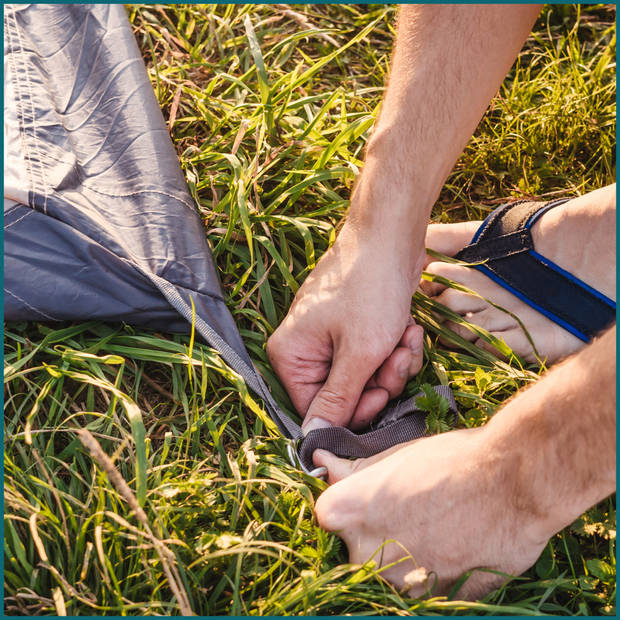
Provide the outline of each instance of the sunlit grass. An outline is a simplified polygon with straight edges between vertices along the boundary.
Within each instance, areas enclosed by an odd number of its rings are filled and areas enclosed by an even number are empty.
[[[12,614],[100,614],[178,614],[189,609],[201,615],[338,614],[615,614],[615,497],[601,504],[550,541],[535,567],[483,601],[414,600],[400,594],[380,578],[373,566],[349,566],[343,543],[318,527],[311,508],[325,484],[295,470],[287,461],[285,447],[259,401],[211,348],[184,337],[92,322],[75,325],[8,324],[5,329],[5,611]],[[379,5],[180,5],[172,7],[142,6],[127,10],[214,254],[225,297],[252,358],[281,404],[291,405],[268,364],[263,345],[284,316],[300,283],[336,237],[382,95],[393,37],[395,7]],[[480,218],[508,197],[575,195],[613,182],[615,175],[615,14],[612,8],[557,6],[545,10],[519,59],[448,180],[432,215],[435,222]],[[539,377],[540,368],[523,364],[506,348],[507,363],[449,333],[432,314],[442,310],[417,293],[411,311],[426,330],[424,368],[406,388],[410,395],[423,383],[450,383],[460,406],[459,426],[480,426],[516,390]],[[88,451],[86,429],[110,461]],[[451,351],[437,343],[440,334],[460,347]]]

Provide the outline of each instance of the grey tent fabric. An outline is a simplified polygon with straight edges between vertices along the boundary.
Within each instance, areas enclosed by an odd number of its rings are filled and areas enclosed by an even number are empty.
[[[171,331],[186,331],[193,315],[190,297],[196,309],[196,329],[264,400],[281,430],[290,436],[299,436],[299,427],[279,409],[250,361],[234,321],[224,303],[201,220],[197,214],[125,12],[123,5],[7,5],[4,10],[5,58],[17,119],[28,204],[5,203],[4,295],[6,319],[41,320],[97,319],[126,322]]]
[[[130,26],[123,5],[4,5],[5,63],[5,131],[12,160],[5,167],[5,194],[4,281],[5,319],[48,321],[93,319],[119,321],[170,331],[188,331],[195,307],[195,329],[263,400],[282,434],[294,440],[301,439],[301,428],[278,407],[251,361],[234,322],[224,302],[203,227],[192,200]],[[378,450],[382,445],[369,438],[365,449]],[[420,419],[409,415],[410,424],[419,431]],[[7,201],[6,187],[16,188]],[[305,467],[311,466],[311,456],[302,460]]]
[[[5,317],[66,320],[89,317],[114,320],[130,318],[132,322],[171,329],[186,329],[175,310],[156,301],[151,274],[171,282],[186,302],[192,294],[199,314],[249,362],[237,330],[223,302],[207,243],[129,24],[122,5],[24,5],[5,8],[5,34],[7,58],[19,119],[28,186],[29,205],[9,209],[5,223]],[[54,273],[62,279],[62,294],[54,294]],[[125,294],[128,286],[134,294]]]

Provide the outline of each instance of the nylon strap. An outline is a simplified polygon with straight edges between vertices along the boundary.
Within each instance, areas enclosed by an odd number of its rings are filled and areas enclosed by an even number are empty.
[[[530,228],[542,213],[565,202],[564,199],[548,203],[524,201],[507,204],[497,209],[487,218],[474,237],[472,243],[458,253],[454,258],[471,263],[484,263],[472,266],[479,270],[526,303],[583,341],[588,342],[598,333],[615,321],[616,306],[614,301],[608,298],[537,252],[534,247]]]
[[[355,458],[367,458],[394,446],[426,436],[426,413],[417,406],[416,399],[425,394],[420,392],[414,396],[404,401],[397,401],[386,408],[370,431],[358,435],[346,427],[336,427],[313,430],[301,442],[298,452],[301,463],[309,470],[313,468],[312,455],[315,450],[321,448],[329,451],[340,457]],[[448,400],[450,412],[456,417],[457,409],[455,400],[448,386],[439,385],[434,387],[435,392]]]
[[[326,449],[341,457],[366,458],[399,444],[425,436],[425,414],[414,402],[423,392],[409,399],[392,403],[379,415],[373,427],[369,432],[357,434],[344,427],[336,427],[311,431],[304,439],[300,426],[281,409],[271,395],[263,379],[254,366],[248,365],[240,356],[211,326],[198,316],[193,316],[191,307],[179,294],[176,288],[164,279],[152,274],[145,273],[160,290],[171,304],[189,321],[193,319],[196,330],[207,342],[219,352],[230,367],[242,376],[248,386],[264,400],[268,413],[283,435],[297,443],[297,458],[308,473],[313,469],[312,454],[316,448]],[[434,386],[435,391],[448,400],[450,410],[455,416],[457,411],[456,403],[449,387],[445,386]]]
[[[315,449],[322,448],[342,457],[365,458],[404,442],[422,437],[425,433],[425,415],[414,402],[423,392],[407,400],[392,403],[378,416],[378,420],[369,432],[357,434],[343,427],[336,427],[311,431],[304,439],[300,426],[285,413],[276,403],[256,368],[247,364],[232,347],[225,342],[217,332],[198,316],[192,317],[192,308],[167,281],[153,274],[145,274],[153,281],[172,305],[190,322],[193,318],[196,330],[207,342],[219,352],[230,367],[242,376],[248,386],[264,400],[268,413],[284,436],[297,442],[299,461],[308,472],[313,469],[312,454]],[[456,415],[456,403],[448,386],[435,386],[435,391],[448,400],[450,410]]]

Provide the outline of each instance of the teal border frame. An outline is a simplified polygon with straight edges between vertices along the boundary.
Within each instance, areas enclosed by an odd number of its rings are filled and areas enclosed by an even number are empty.
[[[424,2],[385,3],[389,4],[534,4],[534,2],[519,1],[515,2],[507,2],[503,0],[471,0],[452,2],[442,2],[438,0],[428,0]],[[364,0],[357,2],[329,2],[325,0],[316,0],[312,2],[303,1],[289,4],[377,4]],[[65,0],[53,1],[45,0],[39,4],[75,4]],[[218,4],[270,4],[272,3],[245,2],[225,1]],[[0,614],[4,615],[4,586],[0,594]],[[554,0],[545,4],[592,4],[587,2],[579,2],[571,3]],[[4,283],[4,250],[0,261],[1,273],[0,277]],[[2,503],[4,507],[4,463],[2,469],[2,488],[1,493]],[[0,566],[0,574],[4,577],[4,548],[2,548],[2,562]],[[120,2],[103,2],[96,0],[93,4],[128,4]],[[4,521],[3,518],[0,522],[0,533],[4,541]],[[308,616],[315,618],[336,618],[344,616]],[[2,315],[4,318],[4,293],[0,302],[2,309]],[[2,93],[4,96],[4,65],[2,71]],[[3,249],[4,247],[4,228],[0,234]],[[515,618],[525,618],[525,616],[508,615],[502,617]],[[616,280],[619,280],[617,271],[618,261],[616,253]],[[225,618],[237,616],[210,616],[214,618]],[[618,64],[619,54],[616,48],[616,65]],[[616,389],[620,386],[616,373]],[[104,616],[108,618],[122,618],[122,616]],[[2,406],[4,406],[4,391],[1,397]],[[4,341],[4,320],[2,326],[2,336]],[[620,315],[620,308],[616,312],[616,320]],[[4,441],[2,442],[2,455],[4,458]],[[616,140],[616,161],[618,154],[618,146]],[[616,473],[618,470],[618,460],[616,454]],[[616,90],[616,108],[618,103],[618,94]],[[187,4],[178,2],[170,2],[169,4]],[[618,219],[616,219],[616,232],[618,232]],[[1,157],[4,164],[4,149]],[[4,427],[2,431],[2,441],[4,438]],[[618,439],[618,430],[616,426],[616,436]],[[616,344],[618,344],[618,336],[616,336]],[[86,617],[101,617],[99,616],[82,616]],[[464,617],[476,617],[474,616],[460,616]],[[615,195],[618,196],[618,188]],[[386,616],[395,618],[398,616]],[[274,616],[265,616],[269,618]]]

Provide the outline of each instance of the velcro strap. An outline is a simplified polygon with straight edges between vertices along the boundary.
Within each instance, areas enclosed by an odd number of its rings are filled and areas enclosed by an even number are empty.
[[[480,239],[477,242],[462,249],[455,257],[459,260],[470,263],[499,259],[521,253],[526,252],[533,247],[533,240],[529,229],[523,229],[496,237]]]
[[[301,463],[309,470],[313,468],[312,453],[317,449],[324,449],[342,458],[367,458],[397,445],[426,436],[426,412],[421,410],[415,403],[418,398],[425,395],[422,391],[414,396],[404,401],[396,401],[386,408],[372,430],[365,433],[357,434],[345,427],[335,427],[313,430],[300,443],[298,454]],[[457,411],[456,403],[449,386],[433,386],[437,393],[448,400],[450,410],[456,419]]]

